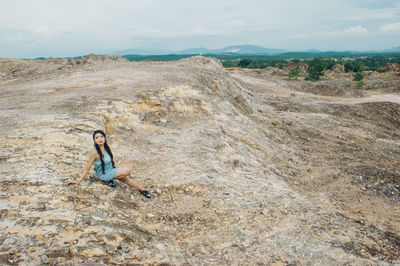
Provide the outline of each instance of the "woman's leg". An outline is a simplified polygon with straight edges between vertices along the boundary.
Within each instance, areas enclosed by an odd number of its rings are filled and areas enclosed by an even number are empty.
[[[135,183],[130,177],[131,171],[130,169],[126,167],[121,167],[123,168],[117,168],[116,179],[120,180],[120,181],[124,182],[130,186],[135,188],[139,190],[139,191],[143,191],[145,189]]]

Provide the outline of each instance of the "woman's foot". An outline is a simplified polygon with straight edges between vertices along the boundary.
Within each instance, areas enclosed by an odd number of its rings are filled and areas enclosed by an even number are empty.
[[[144,190],[140,191],[140,193],[141,194],[147,198],[151,198],[152,196],[147,190]]]
[[[110,187],[116,187],[116,184],[112,181],[114,180],[109,180],[111,181],[102,181],[103,184],[106,185]]]

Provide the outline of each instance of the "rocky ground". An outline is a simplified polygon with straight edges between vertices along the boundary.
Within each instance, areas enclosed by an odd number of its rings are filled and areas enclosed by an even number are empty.
[[[371,84],[380,78],[392,86],[379,89],[357,90],[349,77],[344,76],[312,83],[302,80],[292,80],[259,70],[224,69],[216,59],[197,57],[171,62],[127,62],[120,58],[91,55],[78,60],[49,59],[31,61],[0,59],[0,218],[0,264],[190,264],[225,265],[229,264],[320,265],[389,265],[400,263],[400,139],[400,95],[396,94],[400,83],[399,75],[369,77]],[[96,129],[104,129],[118,166],[131,166],[134,180],[151,191],[155,196],[149,200],[121,182],[113,189],[100,184],[92,171],[80,186],[63,185],[64,181],[77,178],[86,164],[92,144],[91,134]]]

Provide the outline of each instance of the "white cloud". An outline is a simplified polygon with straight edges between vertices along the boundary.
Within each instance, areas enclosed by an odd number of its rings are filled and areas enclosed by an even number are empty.
[[[0,40],[4,42],[9,44],[24,43],[24,45],[35,43],[42,43],[51,40],[62,40],[64,36],[62,32],[59,31],[53,27],[46,25],[38,25],[36,26],[32,26],[28,29],[20,30],[22,29],[16,30],[11,30],[8,32],[0,32]]]
[[[325,31],[321,33],[323,35],[327,37],[360,37],[365,36],[368,34],[368,30],[365,28],[359,25],[351,27],[343,30],[329,31]]]
[[[379,30],[379,31],[383,33],[394,32],[400,32],[400,22],[396,23],[394,23],[385,25],[380,27]]]
[[[397,17],[398,17],[399,8],[389,8],[376,10],[372,9],[356,8],[348,8],[347,10],[343,10],[343,14],[339,15],[338,14],[338,19],[342,21],[348,22],[367,21],[381,20],[381,21],[393,19]]]
[[[358,25],[359,26],[351,27],[349,28],[344,30],[343,33],[346,35],[358,35],[356,36],[364,35],[369,32],[368,31],[368,30],[363,27]]]
[[[213,35],[218,34],[218,31],[214,30],[211,30],[200,27],[201,28],[194,28],[192,31],[193,34],[196,35]]]
[[[171,30],[164,28],[153,28],[145,26],[139,26],[130,30],[130,34],[135,38],[167,38],[184,37],[203,36],[207,36],[212,35],[219,34],[222,33],[216,30],[200,27],[191,28],[179,30]]]
[[[302,39],[309,38],[310,36],[310,34],[291,34],[293,35],[284,36],[288,39]]]
[[[51,27],[47,25],[39,25],[41,26],[37,26],[34,30],[34,33],[40,36],[52,36],[52,35],[56,34],[56,30]]]
[[[17,32],[13,33],[9,33],[5,34],[0,33],[0,40],[3,44],[13,44],[22,42],[26,41],[26,39],[27,33],[23,32]]]

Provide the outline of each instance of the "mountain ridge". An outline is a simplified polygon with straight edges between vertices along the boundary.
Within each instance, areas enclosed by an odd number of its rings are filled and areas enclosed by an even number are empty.
[[[190,48],[178,51],[173,51],[158,49],[129,49],[117,51],[111,54],[114,55],[126,55],[130,54],[145,55],[156,55],[179,54],[197,54],[195,55],[210,54],[232,53],[241,54],[277,54],[281,53],[288,52],[288,50],[280,49],[268,48],[260,46],[247,44],[245,45],[233,45],[227,46],[223,48],[217,49],[210,49],[203,47],[194,48]]]
[[[122,55],[120,56],[129,55],[168,55],[172,54],[181,55],[194,55],[217,54],[240,54],[263,55],[278,55],[288,53],[310,53],[318,55],[318,54],[333,53],[350,53],[354,54],[371,53],[390,53],[394,52],[396,53],[400,52],[400,46],[386,49],[372,50],[361,51],[351,50],[321,50],[312,48],[305,50],[288,50],[284,49],[268,48],[262,46],[247,44],[242,45],[235,45],[225,46],[224,48],[216,49],[209,49],[204,47],[190,48],[177,51],[158,49],[143,49],[137,48],[121,50],[112,53],[109,55]]]

